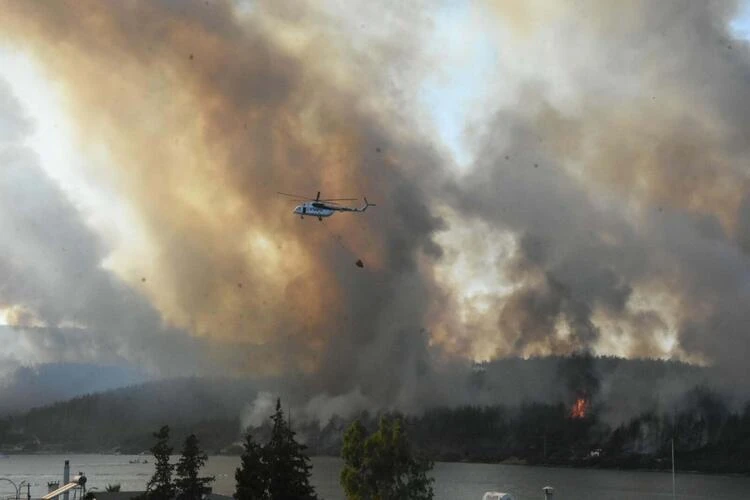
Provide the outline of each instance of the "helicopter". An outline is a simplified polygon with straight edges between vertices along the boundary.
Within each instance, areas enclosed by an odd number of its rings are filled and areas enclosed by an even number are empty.
[[[291,197],[298,201],[304,202],[294,208],[293,213],[299,215],[302,220],[306,216],[317,217],[321,222],[324,217],[329,217],[336,212],[365,212],[368,207],[377,205],[368,202],[366,196],[364,199],[364,204],[361,208],[341,206],[336,202],[343,201],[356,201],[356,198],[321,199],[319,190],[315,198],[307,198],[297,195],[279,192],[280,195]]]

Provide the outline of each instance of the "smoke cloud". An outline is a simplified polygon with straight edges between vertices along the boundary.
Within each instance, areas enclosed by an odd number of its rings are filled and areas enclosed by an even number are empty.
[[[219,363],[231,369],[259,374],[319,373],[318,384],[334,393],[348,392],[353,381],[365,377],[376,399],[395,398],[404,371],[425,355],[428,339],[422,327],[436,295],[427,265],[441,254],[431,235],[444,223],[429,209],[428,190],[442,174],[442,158],[395,113],[400,97],[377,91],[374,65],[406,57],[409,44],[381,43],[363,63],[341,49],[340,35],[313,7],[297,2],[261,2],[244,18],[229,2],[147,2],[131,4],[74,2],[52,5],[8,4],[7,36],[44,63],[46,72],[62,85],[84,149],[105,147],[108,166],[84,173],[117,185],[136,214],[152,250],[148,260],[130,261],[122,251],[114,265],[117,278],[100,270],[93,284],[65,276],[60,286],[75,286],[94,318],[74,318],[89,329],[88,319],[119,324],[130,331],[96,337],[101,342],[124,342],[126,347],[91,348],[91,353],[129,348],[131,357],[160,348],[157,331],[173,332],[192,347],[153,358],[209,372]],[[275,195],[277,190],[312,195],[319,189],[327,196],[367,196],[380,206],[363,217],[343,215],[324,222],[294,220],[291,203]],[[97,269],[107,253],[94,247],[68,246],[53,238],[55,248],[76,248],[72,257]],[[5,297],[8,304],[26,304],[46,292],[29,289],[27,297]],[[58,325],[70,305],[49,300],[59,308],[46,324]],[[103,287],[119,300],[117,311],[101,302]],[[70,240],[84,228],[56,226]],[[143,322],[130,317],[137,303],[144,303]],[[10,185],[34,186],[33,180],[5,178]],[[200,361],[191,358],[202,349],[210,350]],[[362,270],[353,265],[359,258],[366,264]],[[382,363],[395,368],[383,374]]]
[[[510,107],[501,104],[476,138],[477,160],[470,172],[453,183],[453,201],[465,213],[497,231],[516,235],[513,257],[502,262],[494,272],[513,283],[513,290],[497,302],[496,314],[485,317],[503,333],[495,354],[567,354],[584,351],[606,351],[629,357],[667,357],[717,365],[734,381],[744,370],[748,344],[743,338],[744,313],[739,304],[746,299],[749,268],[743,240],[747,184],[746,157],[748,42],[733,40],[729,26],[737,7],[730,2],[633,2],[623,5],[608,2],[553,2],[493,2],[497,24],[512,28],[502,40],[507,50],[531,60],[538,69],[534,78],[520,78],[509,84],[515,99]],[[554,39],[555,47],[551,53],[547,44]]]
[[[532,392],[500,380],[503,391],[469,389],[471,358],[594,354],[673,359],[717,367],[718,379],[734,384],[745,372],[750,237],[750,198],[747,193],[748,43],[734,38],[729,26],[737,11],[734,2],[490,1],[471,7],[481,14],[475,26],[495,45],[497,80],[484,86],[485,111],[466,127],[465,139],[475,161],[459,172],[445,147],[435,144],[418,99],[419,90],[441,58],[424,49],[434,23],[433,5],[386,3],[358,8],[276,0],[245,3],[162,2],[4,2],[3,40],[40,63],[48,79],[60,87],[81,155],[100,159],[82,163],[79,174],[115,188],[134,215],[133,227],[116,228],[120,233],[144,235],[114,249],[98,238],[70,193],[46,177],[33,153],[19,144],[34,126],[4,88],[0,88],[0,160],[0,230],[5,236],[0,259],[0,304],[9,327],[3,331],[19,360],[132,363],[159,375],[236,373],[275,376],[287,380],[286,394],[317,419],[389,405],[413,411],[432,404],[521,399]],[[322,222],[296,219],[277,191],[336,197],[366,197],[379,205],[362,216],[342,213]],[[609,380],[587,380],[585,389],[610,398],[629,389],[614,372]],[[248,423],[266,410],[261,397],[248,411]],[[544,393],[563,395],[581,389],[561,386]]]

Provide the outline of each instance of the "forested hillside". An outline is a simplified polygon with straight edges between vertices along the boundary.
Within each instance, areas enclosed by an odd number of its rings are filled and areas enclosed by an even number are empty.
[[[746,472],[750,469],[750,406],[731,404],[715,391],[700,383],[706,378],[706,371],[679,363],[652,361],[627,361],[610,358],[563,358],[559,359],[506,360],[475,367],[464,381],[465,390],[477,399],[476,405],[439,405],[408,416],[409,431],[419,448],[436,460],[538,463],[612,467],[665,467],[673,437],[681,469]],[[0,419],[0,448],[5,452],[49,452],[58,451],[139,453],[149,448],[154,430],[164,423],[171,426],[176,443],[190,433],[198,434],[208,453],[236,453],[242,436],[243,413],[258,394],[259,381],[193,378],[155,382],[85,396],[30,411],[26,414]],[[324,423],[313,419],[303,408],[295,410],[293,426],[314,454],[339,455],[343,430],[357,416],[370,429],[377,427],[378,409],[346,415],[335,415]],[[680,387],[665,402],[659,386]],[[269,431],[268,422],[252,430],[260,437]],[[616,410],[626,403],[630,405],[627,412]],[[539,398],[530,397],[538,388]]]

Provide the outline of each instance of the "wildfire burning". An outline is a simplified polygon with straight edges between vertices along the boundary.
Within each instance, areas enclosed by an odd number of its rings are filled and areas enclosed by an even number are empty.
[[[586,415],[588,404],[585,398],[578,398],[574,404],[571,410],[570,417],[576,419],[583,419]]]

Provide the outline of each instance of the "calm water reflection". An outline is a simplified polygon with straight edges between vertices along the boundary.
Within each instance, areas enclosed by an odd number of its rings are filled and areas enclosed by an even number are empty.
[[[556,488],[555,500],[576,499],[641,499],[666,500],[672,497],[671,475],[666,473],[607,471],[477,464],[438,463],[434,470],[436,500],[479,500],[486,490],[510,491],[519,500],[543,498],[541,487],[548,484]],[[146,458],[151,462],[151,457],[103,455],[61,455],[31,456],[26,455],[0,458],[0,477],[8,477],[17,483],[23,480],[32,481],[32,496],[38,497],[45,493],[47,481],[61,480],[64,460],[70,459],[72,474],[82,470],[87,476],[89,488],[104,489],[107,484],[120,482],[123,490],[142,490],[153,470],[153,463],[128,463],[135,460]],[[677,499],[731,499],[750,498],[750,478],[683,474],[677,474]],[[344,500],[338,481],[341,462],[338,458],[314,458],[313,481],[321,497],[327,500]],[[239,463],[239,457],[211,457],[205,472],[216,476],[214,489],[217,493],[232,494],[234,486],[234,471]],[[10,493],[9,486],[0,482],[0,498]]]

